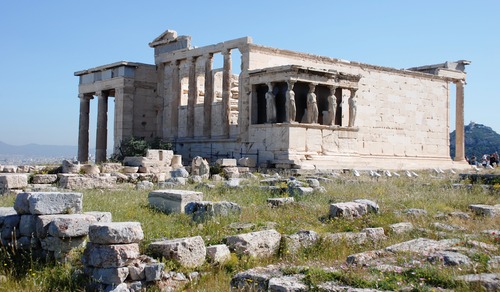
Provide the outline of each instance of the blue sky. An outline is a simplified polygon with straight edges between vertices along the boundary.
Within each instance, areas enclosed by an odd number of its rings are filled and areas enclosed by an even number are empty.
[[[163,1],[94,0],[82,1],[32,1],[21,0],[0,2],[0,64],[0,141],[17,145],[31,143],[65,145],[77,145],[79,105],[77,97],[79,79],[72,74],[77,71],[122,60],[154,64],[153,51],[147,44],[167,29],[174,29],[181,35],[192,35],[192,45],[202,46],[250,35],[257,44],[389,67],[402,68],[466,59],[473,62],[467,68],[468,78],[465,93],[465,124],[473,121],[487,125],[500,132],[499,106],[500,62],[500,1],[421,0],[417,1],[375,0],[355,1],[317,0],[307,1],[256,0],[252,1]],[[91,145],[94,145],[95,127],[91,126]]]

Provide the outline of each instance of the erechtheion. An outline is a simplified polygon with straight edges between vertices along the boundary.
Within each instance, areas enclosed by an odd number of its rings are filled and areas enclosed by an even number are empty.
[[[395,69],[268,47],[253,44],[250,36],[201,47],[192,47],[190,36],[178,36],[175,31],[167,30],[148,45],[154,49],[155,65],[123,61],[76,72],[79,79],[80,114],[78,154],[79,161],[87,161],[89,152],[89,115],[90,101],[97,97],[96,163],[106,160],[108,99],[114,96],[114,149],[124,139],[132,137],[150,139],[158,137],[173,143],[175,151],[188,160],[195,156],[203,156],[212,160],[221,157],[254,157],[260,165],[282,168],[307,169],[340,169],[344,168],[373,169],[463,168],[467,166],[464,155],[464,87],[466,76],[463,68],[471,62],[463,60],[406,69]],[[456,92],[456,158],[449,155],[450,103],[450,92]]]

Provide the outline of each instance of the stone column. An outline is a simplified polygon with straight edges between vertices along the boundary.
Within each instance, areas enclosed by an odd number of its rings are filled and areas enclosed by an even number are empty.
[[[196,58],[192,56],[189,60],[189,73],[188,94],[187,117],[186,125],[187,127],[187,136],[192,138],[194,135],[195,113],[195,106],[197,98],[198,88],[197,84],[196,67]]]
[[[182,92],[181,91],[180,76],[179,61],[176,61],[171,64],[173,66],[172,73],[172,92],[171,107],[170,105],[171,111],[171,137],[175,138],[178,137],[178,126],[179,106]]]
[[[222,113],[222,119],[223,135],[228,138],[230,134],[229,119],[230,121],[230,109],[231,87],[231,80],[232,68],[231,55],[231,51],[232,50],[228,49],[224,51],[223,50],[222,54],[224,58],[223,67],[222,92],[222,102],[223,106]]]
[[[341,116],[341,122],[340,126],[346,127],[349,123],[349,105],[348,100],[351,94],[350,90],[345,88],[341,88],[341,96],[342,98],[340,103],[341,111],[340,113],[336,113],[336,115],[340,114]]]
[[[100,91],[95,94],[98,96],[98,109],[97,124],[96,147],[95,163],[106,162],[107,135],[107,123],[108,101],[108,92]]]
[[[239,93],[238,102],[238,119],[239,137],[242,143],[248,142],[249,138],[249,127],[251,119],[250,114],[252,90],[251,91],[251,86],[249,83],[248,73],[249,67],[249,49],[247,45],[243,47],[238,48],[241,54],[240,70],[239,79],[239,85],[238,89]]]
[[[288,80],[287,82],[286,103],[285,109],[286,111],[286,115],[285,122],[290,123],[295,123],[296,113],[295,94],[293,90],[293,89],[295,82],[294,80]]]
[[[89,123],[90,103],[90,99],[88,95],[84,94],[79,94],[80,104],[79,126],[78,149],[78,159],[81,163],[85,163],[88,161],[89,147]]]
[[[204,118],[203,135],[206,137],[210,137],[211,135],[212,113],[213,95],[213,82],[212,73],[213,59],[213,55],[214,54],[210,53],[204,57],[206,58],[205,62],[205,72],[204,95]]]
[[[459,81],[455,82],[456,88],[456,126],[455,124],[456,132],[456,147],[454,161],[465,161],[465,153],[464,130],[464,87],[465,83],[464,79]]]
[[[133,101],[135,89],[132,87],[121,87],[115,89],[115,103],[114,134],[114,150],[116,151],[122,141],[133,137],[133,126],[134,112],[133,114],[134,100]]]

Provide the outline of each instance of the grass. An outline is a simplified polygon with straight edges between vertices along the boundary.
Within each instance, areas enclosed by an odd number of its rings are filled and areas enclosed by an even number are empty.
[[[427,265],[402,273],[370,271],[358,268],[350,268],[341,272],[326,272],[320,267],[343,266],[348,255],[367,250],[379,249],[392,244],[425,235],[430,238],[439,239],[443,236],[436,233],[425,234],[418,231],[400,235],[388,234],[390,224],[406,221],[418,227],[431,229],[432,222],[440,222],[462,226],[467,234],[477,234],[479,240],[500,246],[495,238],[478,234],[481,229],[498,229],[500,218],[475,218],[471,221],[452,218],[446,220],[436,219],[434,215],[456,211],[467,212],[468,205],[476,203],[487,204],[499,204],[499,193],[486,191],[479,187],[474,187],[470,190],[452,188],[451,184],[457,177],[434,178],[423,172],[419,178],[380,178],[378,182],[366,177],[354,180],[349,179],[335,179],[330,183],[321,183],[327,191],[296,198],[295,204],[277,208],[270,208],[265,200],[276,195],[259,188],[258,181],[253,181],[241,189],[231,189],[219,184],[213,189],[201,189],[207,201],[232,201],[242,206],[241,216],[215,218],[201,223],[193,222],[187,214],[165,214],[148,207],[147,191],[139,191],[130,186],[114,190],[84,190],[83,211],[104,211],[112,213],[113,221],[140,221],[146,238],[139,245],[144,253],[148,244],[156,239],[185,237],[201,235],[207,245],[223,243],[226,236],[239,233],[227,226],[234,222],[248,222],[256,224],[253,230],[258,230],[272,222],[281,234],[291,234],[301,230],[314,230],[320,234],[361,230],[367,227],[383,227],[389,236],[382,242],[371,242],[360,245],[354,245],[343,242],[335,243],[324,241],[291,255],[284,247],[276,257],[255,259],[244,257],[239,258],[234,255],[229,262],[220,266],[205,265],[195,270],[206,273],[197,281],[189,284],[184,289],[191,291],[226,291],[233,274],[257,266],[280,263],[290,266],[310,266],[304,273],[307,284],[314,286],[325,280],[333,280],[358,287],[374,288],[390,290],[399,288],[403,285],[412,286],[419,290],[431,289],[436,286],[459,290],[467,290],[463,285],[454,281],[452,275],[488,271],[486,263],[489,258],[500,253],[479,251],[471,257],[476,263],[475,268],[451,269]],[[2,247],[0,251],[0,274],[5,276],[4,282],[0,284],[0,291],[81,291],[85,279],[77,275],[80,268],[78,253],[68,264],[47,264],[31,260],[27,255],[13,253]],[[381,207],[381,214],[371,214],[355,220],[337,219],[328,219],[329,205],[336,202],[343,202],[361,198],[376,201]],[[400,212],[408,208],[425,209],[429,214],[410,218]],[[0,206],[13,206],[14,195],[0,197]],[[464,232],[451,232],[446,236],[462,238]],[[195,185],[187,185],[185,189],[195,189]]]

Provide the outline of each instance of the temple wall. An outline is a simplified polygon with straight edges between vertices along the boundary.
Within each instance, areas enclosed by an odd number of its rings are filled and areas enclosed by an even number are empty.
[[[355,138],[348,138],[354,134],[343,134],[342,130],[330,132],[326,130],[296,128],[291,136],[298,140],[307,137],[306,141],[314,140],[314,142],[291,141],[292,145],[289,157],[294,157],[298,153],[316,153],[320,155],[355,152],[362,156],[375,156],[388,157],[392,156],[437,158],[449,160],[449,89],[448,82],[444,79],[418,73],[355,63],[306,54],[251,45],[250,49],[249,64],[250,69],[254,69],[292,64],[321,69],[327,69],[361,76],[357,93],[357,111],[355,127],[359,128]]]

